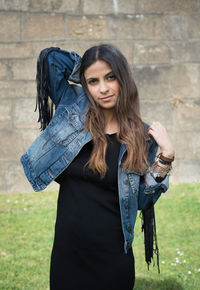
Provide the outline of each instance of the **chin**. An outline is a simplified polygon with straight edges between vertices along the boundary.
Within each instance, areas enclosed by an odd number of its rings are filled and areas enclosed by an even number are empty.
[[[115,105],[109,105],[105,106],[102,106],[100,107],[106,110],[113,110],[115,107]]]

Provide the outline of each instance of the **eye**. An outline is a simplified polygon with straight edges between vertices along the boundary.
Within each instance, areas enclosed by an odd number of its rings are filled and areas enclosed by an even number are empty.
[[[88,82],[88,84],[92,85],[96,83],[97,83],[97,79],[95,77],[94,79],[90,79]]]
[[[114,74],[110,74],[112,75],[107,76],[107,79],[112,81],[113,80],[117,79],[116,78]]]

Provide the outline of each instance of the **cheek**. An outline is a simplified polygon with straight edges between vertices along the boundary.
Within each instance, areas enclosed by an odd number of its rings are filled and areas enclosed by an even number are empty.
[[[88,87],[88,90],[93,99],[97,98],[97,89],[94,87]]]
[[[120,87],[118,83],[118,81],[115,85],[115,90],[117,94],[118,95],[119,95]]]

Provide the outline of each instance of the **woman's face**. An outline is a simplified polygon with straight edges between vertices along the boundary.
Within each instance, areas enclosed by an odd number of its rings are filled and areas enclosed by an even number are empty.
[[[90,66],[85,70],[84,75],[87,85],[90,94],[95,101],[97,103],[104,109],[112,109],[116,106],[117,100],[119,96],[119,85],[118,81],[113,73],[111,68],[109,64],[104,61],[98,60]]]

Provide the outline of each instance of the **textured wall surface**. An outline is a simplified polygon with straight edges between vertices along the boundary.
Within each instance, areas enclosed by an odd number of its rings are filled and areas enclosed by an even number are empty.
[[[22,154],[28,147],[39,133],[37,121],[37,113],[34,113],[36,88],[35,87],[36,60],[41,49],[50,46],[58,46],[68,50],[76,50],[80,55],[90,46],[101,42],[114,44],[124,53],[133,69],[141,100],[141,108],[143,119],[149,123],[153,120],[160,120],[167,128],[176,148],[176,158],[172,178],[172,182],[180,182],[200,180],[200,85],[200,0],[194,0],[106,0],[7,0],[0,0],[0,192],[27,192],[32,190],[24,175],[19,159]],[[50,187],[58,186],[54,184]]]

